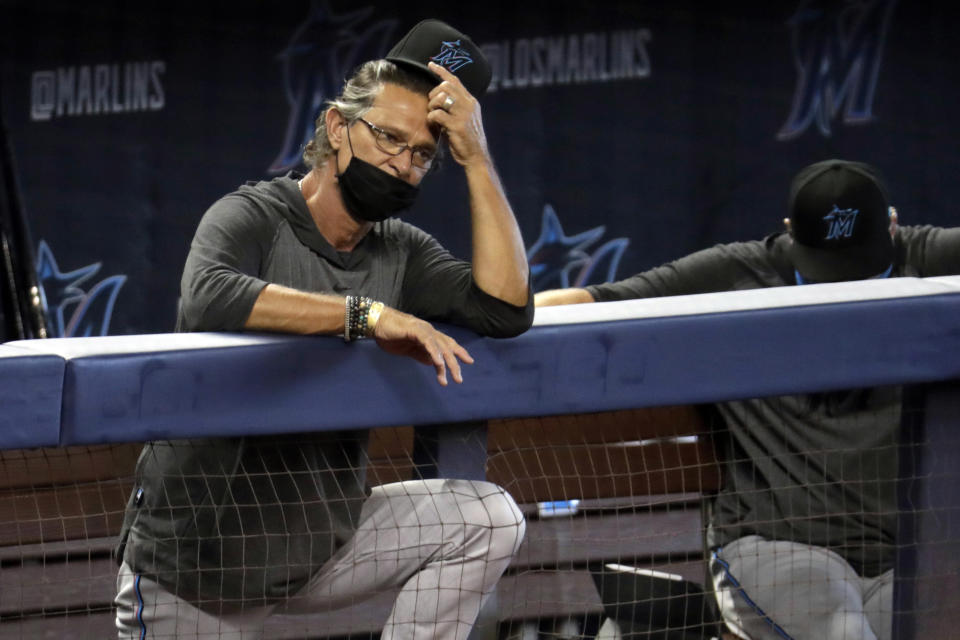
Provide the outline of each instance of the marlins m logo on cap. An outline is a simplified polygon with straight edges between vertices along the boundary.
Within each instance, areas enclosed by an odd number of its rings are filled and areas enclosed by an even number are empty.
[[[481,50],[468,36],[442,21],[434,19],[426,19],[417,24],[386,54],[386,59],[394,63],[427,75],[437,84],[442,80],[428,68],[428,63],[432,61],[444,67],[459,78],[463,85],[478,100],[486,92],[492,77],[492,70],[488,61]]]
[[[454,41],[443,41],[440,52],[429,59],[455,73],[459,69],[468,64],[474,63],[468,51],[464,50],[460,48],[461,42],[459,39]]]

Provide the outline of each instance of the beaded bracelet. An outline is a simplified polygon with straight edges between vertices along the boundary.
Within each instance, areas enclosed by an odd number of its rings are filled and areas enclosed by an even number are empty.
[[[348,342],[360,337],[372,335],[372,329],[368,318],[372,305],[379,304],[376,316],[373,320],[373,326],[375,326],[383,307],[382,303],[376,303],[370,298],[363,296],[346,296],[345,305],[344,340]]]
[[[344,324],[344,339],[347,343],[351,341],[350,329],[351,325],[353,302],[354,296],[346,296],[345,301]]]

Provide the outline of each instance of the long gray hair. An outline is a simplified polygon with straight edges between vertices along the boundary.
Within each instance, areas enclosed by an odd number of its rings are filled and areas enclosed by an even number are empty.
[[[305,163],[312,168],[323,165],[335,152],[329,141],[326,123],[327,112],[332,108],[337,109],[350,124],[363,117],[370,108],[386,83],[394,84],[414,92],[427,95],[435,85],[426,75],[406,70],[387,60],[375,60],[362,63],[345,83],[341,94],[328,102],[316,121],[314,138],[304,147],[303,158]]]

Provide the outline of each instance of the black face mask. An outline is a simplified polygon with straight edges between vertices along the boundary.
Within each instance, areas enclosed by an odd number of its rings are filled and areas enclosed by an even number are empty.
[[[410,208],[414,204],[420,189],[382,170],[375,166],[360,159],[354,154],[345,170],[337,176],[343,201],[349,213],[355,217],[370,222],[382,221],[397,212]],[[347,134],[352,154],[353,150],[348,128]]]

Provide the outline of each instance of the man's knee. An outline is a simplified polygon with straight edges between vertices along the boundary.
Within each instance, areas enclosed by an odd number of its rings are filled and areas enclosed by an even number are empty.
[[[526,523],[522,512],[511,495],[497,485],[490,483],[484,483],[489,491],[483,501],[489,505],[490,519],[490,525],[493,529],[496,537],[502,538],[502,544],[510,549],[503,549],[512,556],[518,549],[525,535]]]
[[[510,494],[497,485],[486,481],[448,480],[445,485],[448,495],[456,502],[457,517],[462,519],[462,524],[479,535],[489,536],[490,546],[504,555],[512,555],[519,547],[525,533],[526,523],[522,512]]]
[[[472,481],[455,480],[448,482],[453,493],[468,495],[475,499],[482,505],[481,509],[476,511],[477,524],[494,528],[512,528],[522,527],[524,523],[524,517],[519,507],[511,496],[502,488],[494,483],[483,481]]]

